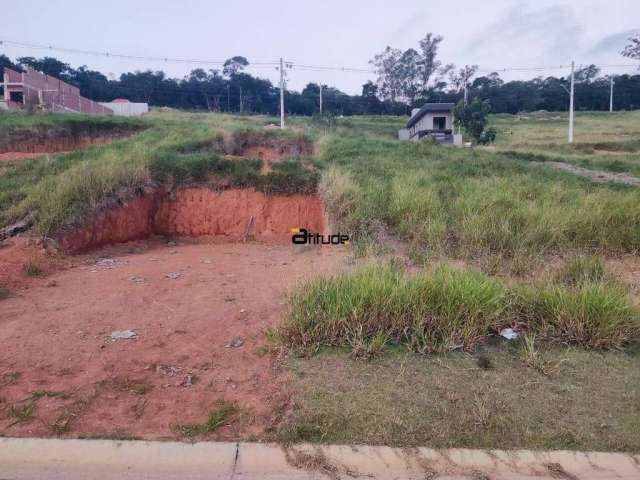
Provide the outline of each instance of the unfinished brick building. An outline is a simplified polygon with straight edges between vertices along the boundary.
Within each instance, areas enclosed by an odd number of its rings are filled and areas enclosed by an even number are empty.
[[[4,72],[4,95],[6,107],[12,109],[35,108],[52,112],[72,112],[90,114],[110,115],[114,112],[105,106],[81,96],[78,88],[61,80],[29,68],[24,72],[18,72],[5,67]]]

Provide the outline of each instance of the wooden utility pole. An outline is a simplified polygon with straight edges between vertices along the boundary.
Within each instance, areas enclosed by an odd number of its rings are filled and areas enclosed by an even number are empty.
[[[323,99],[322,92],[323,88],[322,83],[319,83],[319,109],[321,117],[323,113]]]
[[[285,126],[284,121],[284,62],[282,58],[280,58],[280,129],[284,129]]]
[[[570,92],[570,96],[569,117],[568,143],[573,143],[574,135],[574,73],[575,65],[573,60],[571,63]]]

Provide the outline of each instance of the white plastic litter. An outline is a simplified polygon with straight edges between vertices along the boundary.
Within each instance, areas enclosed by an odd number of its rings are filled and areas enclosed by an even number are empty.
[[[504,328],[499,332],[500,336],[507,339],[508,340],[512,340],[518,338],[518,333],[514,330],[511,328]]]

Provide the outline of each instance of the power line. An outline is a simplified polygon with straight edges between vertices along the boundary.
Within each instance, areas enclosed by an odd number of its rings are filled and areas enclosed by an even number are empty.
[[[37,49],[111,58],[119,58],[131,60],[157,62],[203,65],[223,66],[226,60],[216,60],[139,55],[107,52],[70,48],[0,39],[0,45],[7,45],[22,48]],[[319,72],[325,71],[330,72],[363,73],[378,74],[375,69],[364,67],[336,66],[326,65],[316,65],[305,63],[287,62],[295,70]],[[570,68],[570,64],[565,65],[527,66],[500,67],[492,68],[481,67],[476,71],[485,73],[540,71],[561,70]],[[269,62],[250,62],[249,67],[276,69],[279,65],[279,60]],[[639,68],[640,64],[594,64],[600,68]],[[585,63],[586,66],[592,63]]]
[[[8,45],[21,48],[40,49],[45,50],[104,57],[113,58],[119,58],[133,60],[151,61],[171,63],[195,64],[210,65],[224,65],[225,60],[208,60],[184,58],[167,57],[147,56],[117,53],[86,50],[61,47],[57,47],[50,45],[46,45],[29,43],[0,39],[0,45]],[[252,62],[250,66],[269,67],[274,67],[279,64],[276,62]]]

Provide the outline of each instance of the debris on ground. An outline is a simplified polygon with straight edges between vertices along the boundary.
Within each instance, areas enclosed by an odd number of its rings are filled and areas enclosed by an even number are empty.
[[[170,272],[166,274],[165,273],[165,277],[171,279],[176,279],[180,277],[181,275],[181,273],[174,272]]]
[[[111,268],[115,267],[117,262],[114,259],[110,258],[103,258],[97,261],[96,260],[95,266],[98,267],[107,268]]]
[[[57,281],[53,280],[51,280],[47,282],[45,286],[48,287],[54,287],[58,286],[58,285]]]
[[[185,387],[189,387],[193,385],[194,384],[196,380],[196,376],[191,373],[186,375],[182,381],[180,382],[179,386]]]
[[[134,339],[138,337],[137,333],[131,330],[125,330],[121,331],[113,331],[111,334],[111,339],[113,340],[128,339]]]
[[[230,341],[225,343],[225,348],[237,348],[241,347],[244,343],[244,340],[240,337],[236,337]]]
[[[144,277],[132,276],[128,278],[129,281],[136,284],[143,284],[145,281]]]
[[[517,332],[511,328],[505,328],[501,330],[500,329],[499,335],[508,340],[512,340],[518,338],[518,335],[519,336]]]
[[[181,372],[183,368],[169,365],[157,364],[155,367],[156,373],[157,373],[168,376],[174,376]]]

